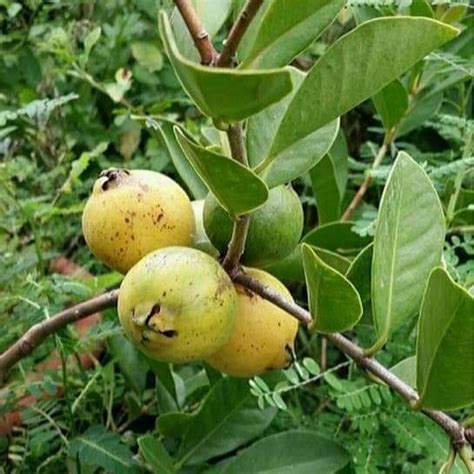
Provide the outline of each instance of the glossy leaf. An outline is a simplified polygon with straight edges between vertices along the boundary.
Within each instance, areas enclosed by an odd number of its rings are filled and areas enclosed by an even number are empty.
[[[398,156],[394,164],[381,199],[374,240],[372,272],[372,299],[373,315],[378,337],[374,350],[384,344],[390,333],[419,310],[426,280],[432,268],[439,264],[443,247],[445,231],[444,217],[442,207],[436,191],[425,171],[408,155],[402,152]]]
[[[309,245],[302,245],[303,260],[310,311],[314,319],[311,329],[318,332],[325,333],[341,332],[354,326],[362,315],[363,309],[360,297],[354,286],[340,273],[326,264]]]
[[[247,380],[223,378],[211,390],[204,403],[189,424],[180,453],[180,461],[191,465],[199,463],[234,450],[243,444],[248,442],[257,436],[268,427],[276,413],[276,409],[270,407],[263,410],[258,409],[257,400],[250,392]]]
[[[174,474],[176,471],[173,466],[173,460],[160,441],[150,435],[146,435],[139,438],[138,441],[140,452],[146,462],[152,469],[153,473],[158,474]]]
[[[222,474],[262,473],[283,474],[289,473],[302,474],[311,474],[320,473],[329,474],[338,472],[350,462],[350,455],[342,446],[312,431],[293,430],[269,436],[255,443],[234,458],[223,470]]]
[[[245,166],[229,158],[210,151],[195,144],[185,136],[179,128],[175,128],[176,137],[190,163],[209,189],[213,193],[220,205],[232,215],[244,214],[256,209],[265,203],[268,197],[268,189],[263,181]]]
[[[218,32],[228,17],[230,13],[232,5],[232,0],[190,0],[193,6],[211,40]],[[172,13],[170,19],[178,48],[182,55],[188,59],[196,62],[200,62],[200,58],[188,29],[179,11],[176,7]]]
[[[474,346],[473,342],[474,328],[474,298],[466,289],[455,283],[446,271],[441,268],[435,268],[431,273],[424,297],[419,322],[417,348],[417,386],[420,397],[420,407],[444,410],[453,410],[467,406],[474,402]]]
[[[260,71],[239,71],[223,68],[209,68],[190,61],[182,56],[176,45],[169,20],[165,13],[161,11],[159,19],[160,33],[168,56],[176,74],[183,88],[202,112],[218,121],[232,122],[241,120],[257,113],[272,104],[279,101],[292,90],[291,76],[287,70],[279,69]]]
[[[162,140],[166,147],[171,160],[177,172],[185,184],[192,196],[196,199],[204,199],[208,192],[206,187],[187,159],[178,143],[174,134],[173,128],[179,125],[175,122],[166,120],[157,121],[150,117],[146,117],[144,120],[147,127],[152,134],[157,136]]]
[[[455,36],[458,30],[434,20],[424,18],[390,17],[372,20],[362,24],[335,42],[310,71],[291,102],[278,130],[271,151],[271,155],[281,154],[285,150],[314,133],[314,132],[373,95],[419,61],[427,54]]]
[[[295,144],[280,154],[269,156],[277,130],[297,89],[304,79],[305,74],[293,68],[287,68],[291,74],[294,86],[293,92],[283,100],[249,119],[247,131],[247,146],[249,162],[261,175],[270,188],[290,181],[300,176],[311,169],[328,151],[334,142],[340,125],[337,120],[330,123],[302,141]]]
[[[368,236],[363,237],[353,231],[354,224],[350,222],[334,222],[317,227],[308,233],[303,237],[302,241],[308,244],[345,255],[352,255],[358,253],[359,250],[365,247],[371,242],[372,238]]]
[[[400,80],[396,79],[390,83],[381,90],[373,97],[373,101],[376,108],[377,112],[381,119],[385,129],[387,131],[399,123],[408,108],[408,94],[403,84]]]
[[[297,55],[318,38],[321,34],[334,20],[344,4],[346,0],[299,0],[298,8],[294,8],[294,0],[273,0],[265,12],[260,22],[251,47],[247,55],[243,60],[240,67],[247,68],[268,68],[286,65]]]

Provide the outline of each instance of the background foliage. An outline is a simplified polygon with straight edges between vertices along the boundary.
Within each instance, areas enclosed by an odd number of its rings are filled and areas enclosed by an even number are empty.
[[[29,327],[68,305],[116,285],[121,279],[92,258],[81,237],[80,216],[93,181],[100,170],[112,166],[155,169],[181,182],[165,139],[153,129],[153,121],[136,120],[136,116],[154,116],[179,122],[204,143],[212,144],[216,131],[182,92],[164,52],[157,30],[157,12],[163,6],[171,11],[171,2],[154,0],[55,1],[27,0],[21,3],[7,0],[0,1],[0,195],[0,319],[5,329],[0,335],[0,351],[7,347]],[[293,430],[312,430],[339,442],[350,453],[351,463],[345,472],[368,473],[389,472],[434,473],[447,455],[447,439],[431,421],[411,411],[387,389],[376,385],[338,352],[328,349],[328,366],[338,368],[322,376],[319,370],[320,338],[299,333],[298,364],[291,370],[250,381],[224,379],[201,365],[171,368],[144,358],[123,338],[114,311],[108,311],[84,341],[71,328],[60,333],[20,364],[11,377],[11,384],[1,392],[0,416],[28,394],[40,400],[21,412],[23,423],[8,437],[0,437],[0,468],[5,472],[62,472],[66,463],[70,472],[144,472],[152,466],[157,472],[173,472],[175,462],[185,472],[239,472],[235,451],[260,438]],[[409,92],[406,115],[388,156],[404,149],[426,169],[443,201],[450,232],[443,255],[453,278],[468,289],[474,285],[474,237],[457,229],[474,225],[472,85],[473,67],[472,46],[473,10],[458,4],[433,6],[437,17],[466,29],[458,39],[428,56],[421,79]],[[383,124],[391,121],[382,96],[366,102],[342,117],[343,133],[337,141],[340,153],[349,155],[349,167],[342,183],[332,183],[341,201],[323,204],[309,173],[293,182],[305,206],[305,231],[343,211],[383,141]],[[357,23],[379,15],[420,14],[415,8],[367,6],[367,2],[354,2],[319,40],[308,48],[297,62],[300,67],[315,60],[341,35]],[[392,162],[388,157],[373,174],[375,184],[354,216],[352,227],[362,239],[371,239],[380,196]],[[414,352],[415,337],[412,325],[404,325],[379,357],[389,367]],[[49,264],[60,255],[71,259],[96,276],[90,280],[48,272]],[[90,370],[82,371],[75,356],[101,342],[107,347]],[[54,349],[61,355],[62,366],[33,379],[30,374],[36,364],[46,359]],[[367,347],[374,332],[370,324],[360,324],[355,335]],[[299,301],[307,299],[301,284],[293,283],[291,289]],[[218,45],[225,35],[226,25],[215,40]]]

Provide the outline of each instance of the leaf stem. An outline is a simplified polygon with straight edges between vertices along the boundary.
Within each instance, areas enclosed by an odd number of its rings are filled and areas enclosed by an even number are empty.
[[[232,236],[229,244],[228,249],[223,261],[223,265],[227,272],[232,275],[238,267],[240,259],[245,251],[245,246],[250,222],[250,218],[247,214],[243,216],[239,216],[234,220]],[[247,167],[248,163],[243,136],[242,123],[228,125],[227,134],[232,158]]]
[[[192,38],[195,46],[199,53],[201,58],[201,64],[206,65],[214,65],[217,58],[217,54],[207,32],[202,23],[190,0],[174,0],[174,2],[181,15]]]
[[[252,20],[263,3],[263,0],[248,0],[235,23],[232,27],[228,36],[224,43],[224,48],[217,62],[217,66],[222,67],[229,67],[236,52],[239,44]]]

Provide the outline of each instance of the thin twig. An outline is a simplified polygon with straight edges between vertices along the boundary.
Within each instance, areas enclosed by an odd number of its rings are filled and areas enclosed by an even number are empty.
[[[212,65],[216,62],[217,54],[207,32],[204,27],[190,0],[173,0],[182,17],[192,38],[196,48],[200,54],[201,60],[201,64],[206,65]]]
[[[320,366],[322,371],[325,371],[327,368],[327,340],[323,335],[321,338],[320,359]]]
[[[227,38],[224,43],[224,48],[217,62],[217,66],[222,67],[226,67],[230,66],[239,44],[252,20],[255,16],[262,4],[264,0],[248,0],[245,6],[241,12],[238,18],[232,27]]]
[[[48,337],[70,324],[115,305],[118,297],[118,290],[113,290],[69,308],[59,313],[52,317],[32,326],[26,333],[4,352],[0,356],[0,384],[6,379],[9,369],[23,358],[30,354]]]
[[[341,222],[346,222],[350,220],[353,214],[358,207],[362,201],[367,191],[372,184],[374,179],[373,176],[367,175],[364,180],[362,184],[355,195],[343,214],[341,218]],[[395,136],[395,130],[393,129],[387,133],[384,140],[384,141],[375,158],[370,171],[377,169],[383,160],[386,154],[388,149],[392,142]]]
[[[474,234],[474,225],[468,225],[466,226],[462,226],[454,227],[448,230],[447,235],[453,234]]]
[[[229,244],[228,249],[223,261],[224,268],[232,275],[238,267],[239,262],[245,250],[245,246],[250,220],[248,215],[238,217],[234,220],[232,236]],[[242,164],[247,165],[248,163],[243,136],[242,123],[237,123],[229,125],[227,132],[232,158]]]

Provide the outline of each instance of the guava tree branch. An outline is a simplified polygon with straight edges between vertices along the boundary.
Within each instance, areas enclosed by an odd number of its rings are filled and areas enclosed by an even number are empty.
[[[33,326],[17,341],[0,356],[0,380],[4,380],[11,367],[27,356],[49,336],[62,329],[68,325],[105,309],[116,305],[119,290],[113,290],[69,308],[40,323]],[[385,383],[411,404],[418,400],[418,395],[413,389],[373,358],[366,356],[363,349],[342,335],[337,333],[325,335],[336,347],[373,375]],[[301,307],[284,299],[267,286],[243,273],[239,273],[233,277],[235,282],[246,287],[257,294],[283,309],[306,325],[312,321],[310,313]],[[465,449],[468,443],[474,443],[474,429],[466,428],[443,412],[434,410],[421,410],[429,417],[437,423],[450,436],[453,445],[459,451]]]
[[[232,236],[229,244],[228,249],[223,261],[224,268],[231,274],[235,271],[244,252],[245,246],[250,220],[249,215],[245,215],[234,219]],[[243,135],[242,123],[230,124],[227,130],[227,134],[232,157],[236,161],[244,165],[248,165],[248,163]]]
[[[199,16],[195,10],[190,0],[173,0],[180,13],[190,33],[196,48],[200,55],[202,65],[212,65],[216,62],[217,54],[207,32],[204,27]]]
[[[68,325],[99,312],[107,308],[115,306],[118,298],[118,290],[113,290],[66,309],[59,313],[33,326],[24,334],[11,346],[4,352],[0,356],[0,383],[4,382],[11,367],[30,354],[51,335],[66,327]]]
[[[363,349],[339,333],[325,334],[326,339],[333,343],[339,350],[347,355],[359,365],[384,382],[400,395],[404,399],[411,404],[416,402],[419,398],[417,392],[381,364],[374,358],[366,356]],[[248,288],[267,300],[280,307],[296,318],[304,324],[306,324],[312,320],[309,312],[298,305],[287,301],[273,291],[267,286],[243,273],[234,276],[234,281]],[[474,440],[466,437],[471,433],[464,430],[463,426],[443,412],[434,410],[422,410],[425,414],[441,426],[450,437],[454,446],[458,449],[470,442]]]
[[[263,0],[248,0],[235,23],[232,27],[226,40],[225,41],[223,50],[217,62],[217,66],[222,67],[226,67],[230,66],[239,44],[245,33],[249,25],[263,3]]]

